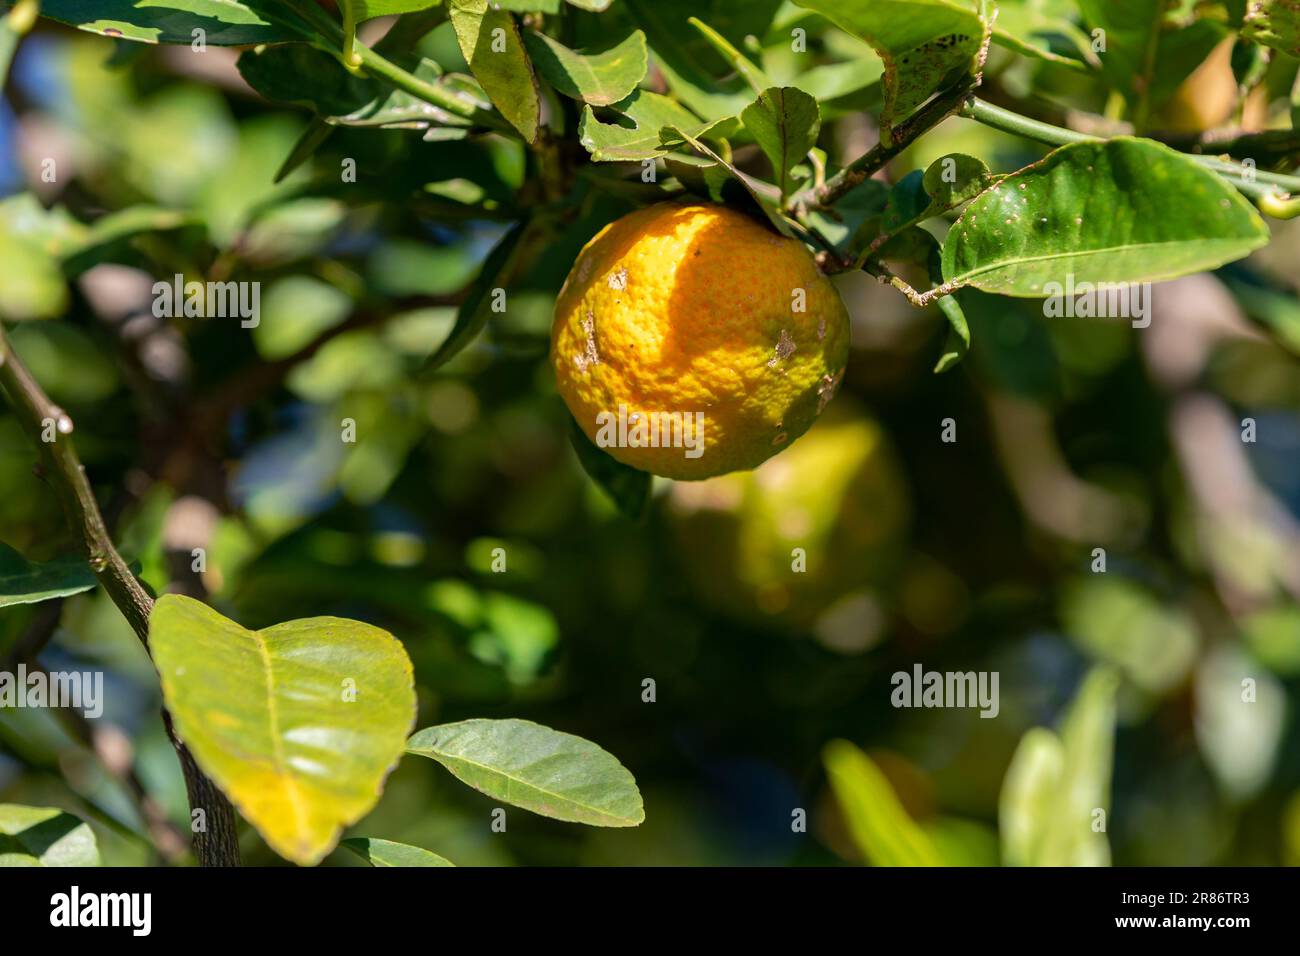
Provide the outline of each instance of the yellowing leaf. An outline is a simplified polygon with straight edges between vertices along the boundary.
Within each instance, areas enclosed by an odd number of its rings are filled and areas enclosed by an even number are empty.
[[[300,864],[315,864],[335,846],[342,828],[363,816],[377,801],[385,777],[399,759],[416,712],[411,665],[403,646],[390,633],[357,621],[328,617],[302,619],[251,632],[198,601],[170,594],[157,601],[150,621],[150,647],[160,674],[165,701],[179,735],[204,770],[277,853]]]
[[[829,781],[854,841],[874,866],[939,867],[943,862],[929,838],[902,806],[888,780],[871,759],[856,746],[844,740],[833,740],[824,747],[823,758]]]

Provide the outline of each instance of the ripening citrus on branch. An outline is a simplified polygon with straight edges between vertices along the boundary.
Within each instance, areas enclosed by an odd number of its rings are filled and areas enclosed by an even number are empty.
[[[635,468],[675,479],[701,479],[754,467],[790,445],[810,427],[839,387],[849,351],[849,318],[839,295],[801,243],[776,233],[743,214],[719,205],[666,203],[636,211],[606,226],[580,253],[558,297],[552,333],[552,360],[560,393],[583,432],[611,456]]]
[[[829,409],[805,438],[787,453],[750,472],[723,476],[706,482],[674,485],[667,499],[667,513],[682,565],[702,601],[735,617],[802,629],[812,627],[840,602],[871,594],[894,576],[904,551],[911,510],[907,479],[886,430],[860,408],[842,400]]]

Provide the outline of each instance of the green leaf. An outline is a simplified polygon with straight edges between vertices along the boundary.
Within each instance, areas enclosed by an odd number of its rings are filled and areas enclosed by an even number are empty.
[[[205,44],[223,46],[284,42],[315,36],[312,28],[284,4],[268,0],[86,0],[43,0],[40,9],[42,15],[93,33],[148,43],[193,43],[195,29],[202,30]]]
[[[357,22],[361,22],[382,16],[397,15],[422,11],[442,5],[443,0],[351,0]]]
[[[802,161],[815,144],[820,127],[820,115],[816,100],[801,90],[793,87],[773,87],[763,91],[755,102],[742,111],[741,118],[773,166],[777,184],[783,200],[796,187],[790,175],[794,166]]]
[[[884,135],[936,92],[974,70],[987,26],[968,0],[795,0],[797,5],[818,12],[840,28],[870,44],[885,62],[885,93],[881,124]]]
[[[943,865],[938,852],[920,826],[906,813],[885,776],[865,753],[848,741],[834,739],[825,748],[822,755],[829,782],[850,833],[859,849],[872,864],[878,866],[928,867]]]
[[[1110,852],[1104,826],[1097,828],[1098,814],[1108,812],[1113,755],[1117,678],[1110,670],[1096,669],[1086,677],[1063,722],[1059,736],[1041,727],[1030,730],[1022,739],[1007,772],[998,806],[1005,865],[1015,866],[1109,866]]]
[[[756,90],[738,73],[719,78],[709,72],[717,61],[715,44],[690,23],[693,17],[709,24],[711,31],[734,46],[743,44],[747,36],[764,36],[782,0],[643,0],[619,0],[618,11],[644,30],[653,58],[671,93],[691,110],[710,121],[737,115],[751,100]]]
[[[1234,297],[1250,319],[1268,331],[1283,346],[1295,355],[1300,356],[1300,303],[1295,296],[1228,276],[1224,281]]]
[[[759,67],[746,57],[722,35],[697,17],[691,17],[687,20],[723,58],[752,88],[755,93],[758,94],[775,85]]]
[[[1140,124],[1147,120],[1143,113],[1161,105],[1208,55],[1227,33],[1226,25],[1209,18],[1194,19],[1189,23],[1179,22],[1176,7],[1163,0],[1077,0],[1087,27],[1105,31],[1106,49],[1100,55],[1101,71],[1111,88],[1121,93],[1134,109],[1134,120]]]
[[[102,216],[89,226],[76,220],[61,205],[46,210],[33,194],[23,193],[0,200],[0,260],[7,264],[0,272],[0,316],[13,320],[55,318],[68,308],[67,280],[108,258],[118,243],[140,233],[172,230],[197,221],[194,216],[145,204],[123,208]]]
[[[648,473],[631,467],[613,458],[593,443],[573,418],[569,416],[571,444],[583,469],[611,500],[622,514],[637,520],[644,514],[649,501],[653,477]]]
[[[1298,70],[1290,92],[1289,103],[1290,101],[1290,116],[1292,129],[1300,129],[1300,72]]]
[[[949,330],[943,350],[933,370],[936,375],[948,371],[961,361],[969,351],[971,343],[969,324],[957,292],[936,299],[935,304],[941,314],[948,322]],[[935,239],[931,248],[926,264],[931,282],[937,285],[942,283],[942,251]]]
[[[1241,33],[1243,37],[1284,52],[1294,57],[1300,57],[1300,5],[1294,0],[1253,0],[1248,6]]]
[[[924,173],[919,170],[912,170],[901,179],[891,188],[882,223],[882,232],[890,234],[900,232],[908,226],[927,218],[925,214],[932,204],[924,188]]]
[[[493,6],[506,10],[525,13],[532,12],[539,12],[549,14],[557,14],[561,5],[561,0],[490,0]]]
[[[954,153],[941,157],[930,165],[924,173],[915,169],[897,183],[890,192],[889,203],[884,215],[882,229],[885,234],[895,234],[911,226],[940,215],[980,194],[996,181],[982,160],[962,154]]]
[[[949,232],[943,254],[943,276],[947,281],[1005,295],[1041,298],[1054,293],[1047,283],[1085,282],[1128,283],[1158,281],[1213,268],[1243,257],[1269,240],[1268,230],[1252,206],[1221,178],[1185,156],[1152,141],[1123,137],[1100,143],[1086,142],[1061,147],[1043,160],[1005,178],[971,202]]]
[[[165,595],[155,604],[150,623],[150,649],[161,678],[164,699],[179,735],[204,770],[277,853],[300,864],[315,864],[333,848],[343,827],[365,815],[377,802],[385,777],[399,759],[416,710],[411,664],[402,645],[387,631],[356,621],[327,616],[293,621],[250,632],[200,602],[178,595]]]
[[[333,126],[317,115],[310,122],[288,155],[278,168],[273,181],[278,185],[302,165],[314,156],[317,151],[333,133]]]
[[[489,254],[459,307],[454,324],[447,337],[426,363],[426,371],[436,370],[468,346],[485,326],[490,315],[493,290],[497,288],[504,289],[516,262],[528,224],[521,222],[512,227]]]
[[[464,130],[472,126],[470,121],[431,104],[408,93],[370,79],[358,77],[344,69],[335,58],[306,44],[284,44],[245,51],[236,63],[243,79],[264,98],[304,107],[318,114],[327,125],[338,126],[422,129],[432,132],[449,128]],[[491,107],[480,87],[469,77],[459,74],[444,74],[435,62],[424,57],[410,67],[413,75],[434,85],[444,87],[470,104],[483,108]],[[318,146],[320,133],[311,127],[295,147],[291,159],[300,161]]]
[[[689,191],[711,202],[727,203],[729,188],[742,189],[723,165],[705,158],[683,153],[670,153],[663,157],[665,168],[670,175],[674,177]]]
[[[994,183],[994,179],[985,163],[980,159],[960,153],[951,153],[937,159],[925,170],[923,182],[924,190],[931,200],[927,211],[930,216],[937,215],[974,198]]]
[[[0,542],[0,607],[34,603],[84,592],[96,586],[97,580],[83,558],[63,558],[41,564],[30,563],[15,550]]]
[[[600,122],[590,106],[585,106],[579,122],[579,139],[596,162],[621,161],[638,161],[663,155],[668,151],[660,144],[660,130],[670,126],[688,130],[696,136],[710,126],[671,99],[658,94],[638,89],[627,98],[613,106],[629,124]]]
[[[349,838],[341,841],[339,845],[360,857],[373,867],[454,867],[455,865],[443,857],[420,847],[376,838]]]
[[[304,107],[327,117],[349,113],[360,108],[375,98],[379,87],[374,81],[355,75],[343,68],[336,58],[306,43],[291,43],[244,50],[237,61],[237,69],[246,83],[266,99]]]
[[[1024,734],[1004,777],[999,803],[1000,831],[1004,866],[1032,866],[1040,858],[1039,847],[1054,812],[1065,761],[1063,746],[1056,734],[1044,728],[1033,728]]]
[[[59,317],[68,307],[68,294],[65,279],[57,259],[40,246],[13,234],[4,223],[0,222],[0,260],[6,264],[0,272],[0,318],[12,320],[46,319]]]
[[[473,74],[497,109],[520,133],[527,143],[535,142],[540,114],[540,94],[532,65],[526,52],[515,20],[509,12],[482,0],[451,0],[450,16],[460,49]]]
[[[1005,48],[1075,70],[1087,71],[1099,61],[1091,49],[1091,38],[1072,21],[1075,11],[1073,0],[1000,0],[997,4],[998,15],[993,24],[992,41]]]
[[[641,795],[632,776],[613,756],[589,741],[524,720],[475,719],[423,729],[408,740],[407,751],[436,760],[460,780],[491,797],[555,819],[598,826],[621,827],[639,825],[645,817]]]
[[[559,93],[594,106],[608,106],[627,98],[647,73],[648,57],[644,34],[638,29],[620,43],[600,53],[584,54],[571,50],[545,34],[530,30],[524,37],[525,44],[537,70]]]
[[[272,281],[266,288],[260,302],[259,321],[250,334],[262,359],[272,361],[288,357],[306,346],[324,332],[342,323],[352,310],[352,300],[346,293],[319,279],[299,274]]]
[[[661,142],[665,145],[675,145],[681,142],[689,144],[696,152],[724,168],[745,188],[756,207],[756,212],[761,212],[778,232],[788,237],[794,237],[794,232],[789,222],[781,212],[780,196],[771,185],[746,174],[697,138],[676,127],[665,127],[661,132]]]
[[[24,806],[15,804],[0,804],[0,867],[76,867],[99,866],[100,860],[95,836],[88,824],[57,808]]]
[[[832,243],[840,255],[851,260],[855,259],[878,234],[891,191],[883,182],[869,177],[836,201],[831,211],[813,209],[808,212],[810,222],[822,236]]]
[[[967,319],[957,296],[954,294],[938,298],[935,302],[936,306],[948,322],[950,329],[943,351],[933,370],[937,374],[948,371],[961,361],[969,350],[971,338]]]

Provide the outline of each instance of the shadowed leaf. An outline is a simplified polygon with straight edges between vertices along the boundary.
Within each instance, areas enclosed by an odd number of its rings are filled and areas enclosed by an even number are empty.
[[[56,808],[23,806],[15,804],[0,804],[0,867],[75,867],[100,866],[100,858],[94,834],[88,825],[72,815]]]

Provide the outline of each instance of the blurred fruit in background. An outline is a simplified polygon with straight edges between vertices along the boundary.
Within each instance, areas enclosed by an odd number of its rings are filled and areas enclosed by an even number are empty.
[[[874,602],[872,588],[883,583],[897,566],[909,521],[910,505],[906,482],[887,434],[877,422],[843,398],[832,404],[814,428],[783,454],[752,471],[723,476],[700,483],[675,483],[667,506],[686,575],[702,598],[730,614],[794,629],[810,628],[842,602]]]

